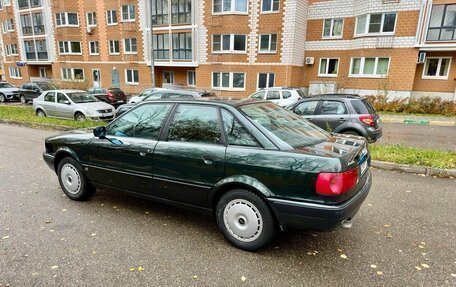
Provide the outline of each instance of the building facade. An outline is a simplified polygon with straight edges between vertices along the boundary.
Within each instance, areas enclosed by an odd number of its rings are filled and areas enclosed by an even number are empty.
[[[87,86],[118,86],[130,93],[138,93],[152,85],[153,80],[157,86],[172,84],[213,90],[221,96],[244,97],[261,88],[273,86],[297,86],[312,94],[331,92],[346,92],[370,95],[385,94],[396,97],[440,96],[446,99],[455,99],[456,64],[452,60],[456,50],[456,1],[440,0],[104,0],[98,1],[70,0],[0,0],[1,50],[6,80],[15,84],[38,79],[50,79],[59,83],[82,83]]]

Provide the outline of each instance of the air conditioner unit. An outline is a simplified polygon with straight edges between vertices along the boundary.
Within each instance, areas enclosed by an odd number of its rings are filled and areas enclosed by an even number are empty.
[[[419,52],[418,59],[417,63],[418,62],[420,64],[421,64],[425,63],[426,57],[426,52]]]
[[[314,63],[314,57],[306,57],[305,62],[306,65],[313,65]]]
[[[87,26],[86,29],[87,34],[92,34],[93,32],[94,27],[90,26]]]

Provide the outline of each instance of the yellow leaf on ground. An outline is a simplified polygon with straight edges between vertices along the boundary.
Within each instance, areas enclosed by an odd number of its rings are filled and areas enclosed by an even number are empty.
[[[128,269],[132,272],[135,271],[135,268],[131,267]]]
[[[377,268],[377,265],[373,264],[369,266],[372,268],[375,269]]]
[[[347,256],[345,254],[341,254],[340,257],[344,259],[347,259]]]
[[[453,273],[449,275],[453,276],[451,277],[456,277],[456,273]]]
[[[34,276],[38,275],[38,272],[34,272],[33,271],[32,276]]]
[[[421,269],[419,266],[415,266],[415,270],[416,268],[419,272]]]
[[[192,278],[193,279],[197,279],[198,278],[197,275],[193,275]]]
[[[421,263],[421,266],[425,268],[429,268],[431,267],[427,264]]]
[[[92,233],[91,236],[95,236],[96,234],[97,233]]]
[[[385,224],[384,227],[390,227],[390,224]]]
[[[2,239],[8,239],[9,237],[10,236],[6,236],[2,237]]]
[[[384,272],[380,271],[375,272],[378,274],[376,275],[383,275],[383,273]]]
[[[426,248],[425,247],[421,245],[417,246],[422,249]]]
[[[144,269],[142,266],[139,266],[138,268],[138,272],[139,270],[140,272],[145,270]]]
[[[241,279],[243,281],[245,281],[247,278],[244,276],[242,276]]]
[[[52,266],[51,265],[51,269],[57,269],[59,267],[56,265]]]

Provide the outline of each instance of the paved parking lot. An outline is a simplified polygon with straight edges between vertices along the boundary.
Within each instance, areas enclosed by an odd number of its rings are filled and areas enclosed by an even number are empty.
[[[326,233],[291,231],[282,234],[267,248],[254,254],[232,248],[224,239],[211,218],[146,201],[110,191],[99,191],[90,201],[83,203],[71,201],[59,189],[57,178],[41,159],[44,138],[55,132],[38,130],[0,124],[0,199],[0,286],[101,286],[216,285],[239,286],[243,285],[274,286],[456,286],[456,227],[454,203],[456,199],[456,180],[442,179],[375,170],[372,191],[359,213],[352,229]]]

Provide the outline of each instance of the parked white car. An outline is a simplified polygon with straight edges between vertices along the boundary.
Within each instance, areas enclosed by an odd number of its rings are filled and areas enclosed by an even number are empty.
[[[305,97],[304,92],[297,88],[272,87],[272,88],[261,89],[248,97],[252,99],[265,100],[270,101],[280,106],[284,107],[292,104],[300,100]]]
[[[39,97],[33,100],[33,107],[36,115],[45,117],[46,116],[50,117],[67,118],[78,120],[84,120],[88,118],[95,120],[109,120],[114,118],[115,108],[111,105],[100,101],[96,98],[85,91],[77,90],[52,90],[43,92]]]
[[[18,93],[19,95],[19,89],[10,84],[6,82],[0,82],[0,102],[5,102],[11,100],[18,100],[19,98]]]
[[[141,102],[145,97],[150,95],[155,92],[161,90],[168,90],[165,88],[151,88],[144,90],[140,95],[131,97],[128,102],[128,104],[132,104]]]

